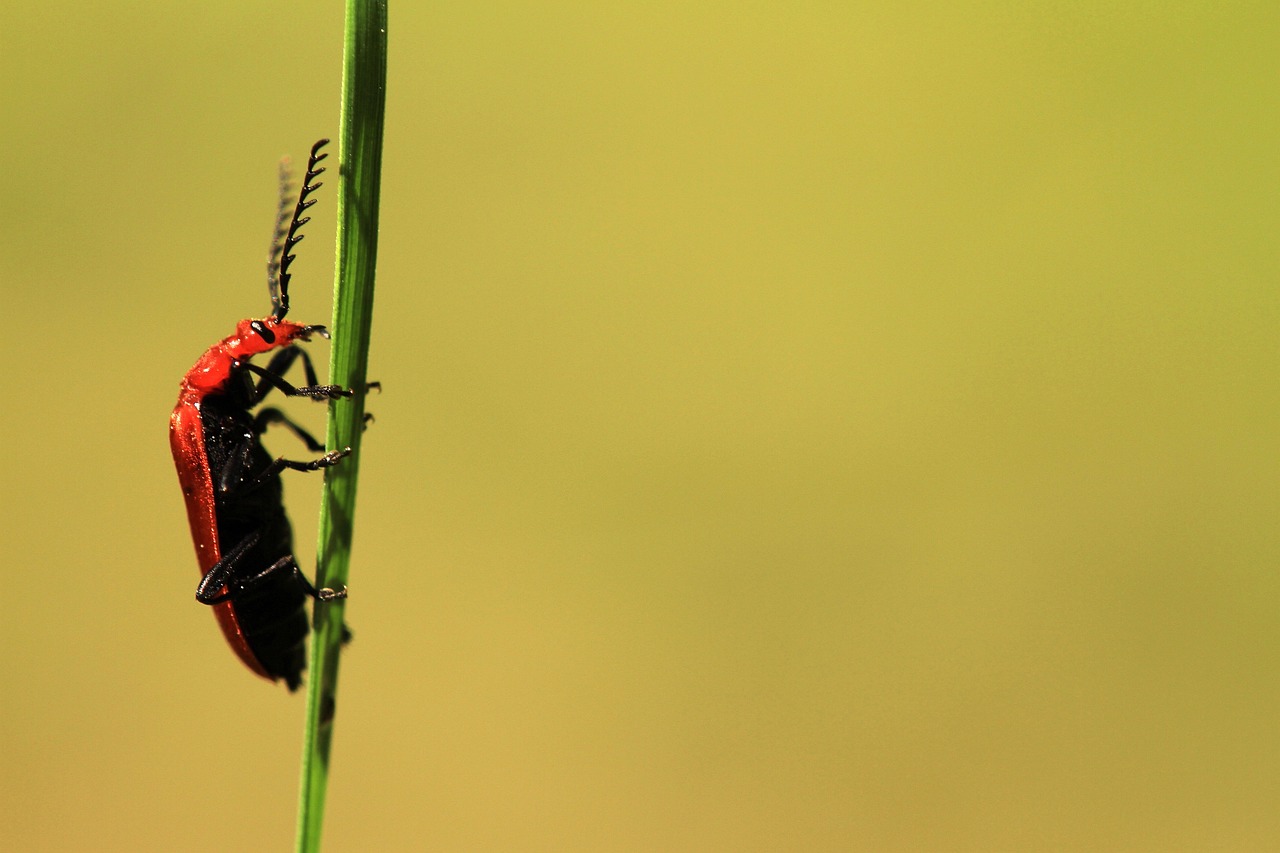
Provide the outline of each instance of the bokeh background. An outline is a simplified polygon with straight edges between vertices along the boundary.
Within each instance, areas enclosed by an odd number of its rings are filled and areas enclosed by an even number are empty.
[[[326,841],[327,850],[792,851],[1280,850],[1277,294],[1280,8],[1273,3],[658,3],[638,4],[393,4],[379,280],[371,374],[385,384],[364,449],[349,618],[357,637],[344,659]],[[8,377],[3,407],[0,848],[13,851],[282,850],[291,846],[303,701],[245,671],[192,595],[198,577],[165,435],[179,377],[207,345],[266,308],[263,259],[275,201],[275,160],[337,131],[341,4],[255,2],[14,4],[0,29],[0,280]],[[329,317],[334,195],[328,187],[295,267],[294,317],[321,323]],[[287,481],[303,564],[313,565],[317,477]],[[271,434],[274,452],[299,453],[288,435]]]

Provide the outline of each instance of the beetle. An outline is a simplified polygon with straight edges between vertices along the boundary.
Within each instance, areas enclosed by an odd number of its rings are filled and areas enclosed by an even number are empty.
[[[289,221],[290,188],[287,169],[282,165],[280,199],[268,260],[268,286],[273,311],[265,318],[240,320],[234,333],[211,346],[184,376],[170,422],[170,442],[202,578],[196,589],[196,601],[212,607],[228,644],[250,670],[273,681],[283,680],[291,692],[299,686],[305,665],[304,647],[309,627],[305,607],[307,597],[320,602],[346,597],[346,589],[317,589],[303,574],[293,554],[291,527],[283,506],[280,474],[285,470],[314,471],[337,464],[351,449],[328,452],[309,462],[270,457],[259,440],[269,425],[280,424],[291,430],[313,453],[326,448],[277,408],[267,407],[252,411],[271,390],[324,402],[352,395],[351,389],[319,384],[309,355],[297,345],[316,335],[329,338],[325,327],[287,321],[292,250],[304,237],[298,232],[310,219],[302,214],[316,202],[311,196],[322,184],[314,180],[323,172],[325,138],[311,148],[307,171]],[[282,376],[299,359],[303,365],[307,385],[294,386]],[[250,362],[251,357],[274,352],[265,368]]]

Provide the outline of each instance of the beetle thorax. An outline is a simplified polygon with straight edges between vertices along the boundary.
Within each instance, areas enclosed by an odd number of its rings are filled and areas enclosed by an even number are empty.
[[[198,397],[225,389],[238,362],[259,354],[288,346],[299,340],[308,340],[315,327],[269,317],[264,319],[245,319],[238,323],[234,334],[223,339],[208,349],[187,374],[183,383],[184,389]]]

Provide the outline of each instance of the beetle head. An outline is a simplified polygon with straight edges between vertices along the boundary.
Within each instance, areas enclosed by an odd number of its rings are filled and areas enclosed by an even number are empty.
[[[230,354],[237,358],[245,358],[275,349],[286,347],[298,341],[309,341],[312,334],[317,334],[327,338],[328,333],[325,327],[320,325],[305,325],[269,316],[264,319],[245,319],[237,324],[236,333],[228,342]]]

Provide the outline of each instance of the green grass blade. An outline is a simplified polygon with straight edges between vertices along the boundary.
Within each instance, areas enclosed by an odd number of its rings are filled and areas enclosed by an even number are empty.
[[[371,327],[377,245],[381,160],[385,104],[387,0],[347,0],[338,168],[325,176],[338,182],[337,259],[329,382],[357,389],[365,387]],[[316,606],[308,687],[296,849],[300,853],[317,853],[320,844],[335,707],[344,604],[341,600]],[[328,448],[350,447],[353,453],[337,466],[326,469],[319,527],[317,586],[338,588],[348,581],[364,410],[363,393],[330,405],[327,438]]]

